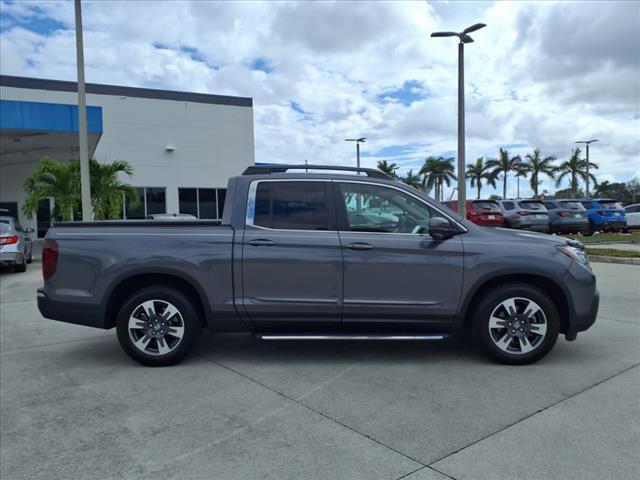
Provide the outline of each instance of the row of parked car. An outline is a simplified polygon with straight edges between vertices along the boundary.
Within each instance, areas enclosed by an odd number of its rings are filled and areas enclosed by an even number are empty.
[[[467,219],[479,225],[498,227],[504,227],[550,233],[581,233],[587,236],[599,231],[625,231],[632,228],[640,228],[640,204],[630,205],[623,208],[618,201],[611,199],[556,199],[548,200],[526,199],[507,199],[503,200],[468,200],[466,205]],[[457,212],[457,201],[446,201],[441,203]]]

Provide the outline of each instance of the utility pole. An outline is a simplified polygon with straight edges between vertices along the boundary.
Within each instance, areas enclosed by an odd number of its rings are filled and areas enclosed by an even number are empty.
[[[590,163],[589,156],[589,146],[590,144],[598,141],[597,139],[591,139],[593,140],[585,141],[577,141],[574,143],[579,144],[585,144],[586,146],[586,193],[585,191],[586,198],[590,198],[589,189],[590,182],[589,171],[589,166],[590,168],[589,161]]]
[[[458,178],[458,212],[464,218],[466,218],[466,189],[465,166],[465,118],[464,95],[464,44],[475,41],[467,34],[479,30],[487,25],[479,23],[471,26],[460,32],[433,32],[430,37],[446,37],[457,36],[459,40],[458,49],[458,154],[458,164],[457,168]]]
[[[81,0],[75,0],[76,47],[77,61],[77,75],[78,109],[79,143],[82,216],[82,221],[91,221],[93,216],[92,214],[90,184],[87,131],[87,123],[86,100],[84,70],[83,36],[82,27]]]

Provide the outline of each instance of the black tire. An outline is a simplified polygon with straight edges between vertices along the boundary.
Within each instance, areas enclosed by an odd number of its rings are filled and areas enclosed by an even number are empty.
[[[193,300],[179,290],[165,286],[150,286],[137,291],[124,302],[119,311],[117,318],[116,327],[118,339],[121,346],[130,357],[140,363],[149,366],[166,366],[173,365],[179,362],[189,354],[200,335],[202,330],[202,321]],[[165,303],[175,307],[179,316],[174,315],[168,319],[183,327],[183,335],[176,343],[177,337],[165,335],[162,340],[154,339],[146,334],[152,330],[146,328],[131,330],[136,333],[130,333],[129,319],[136,312],[138,318],[148,318],[139,309],[145,301],[155,301],[159,311]],[[148,349],[144,351],[137,347],[132,336],[140,333],[140,340],[149,338]],[[165,354],[160,354],[160,344],[169,347],[169,342],[175,342],[171,351]],[[141,320],[140,324],[146,324],[148,320]],[[159,328],[172,328],[168,326]]]
[[[33,256],[32,252],[29,252],[29,254],[27,258],[27,262],[25,263],[30,264],[33,262]]]
[[[488,355],[499,363],[515,365],[521,365],[533,363],[544,357],[555,345],[560,330],[560,321],[557,308],[549,296],[534,286],[525,283],[519,284],[504,284],[495,288],[486,293],[474,312],[473,325],[475,337],[483,349]],[[495,328],[490,331],[489,324],[493,312],[498,316],[506,316],[506,310],[499,306],[510,299],[515,299],[516,312],[519,316],[504,320],[505,327],[501,330]],[[531,305],[524,301],[534,302],[539,306],[542,314],[538,313],[531,317],[527,317],[524,313]],[[520,339],[510,335],[509,330],[506,326],[509,321],[515,329],[511,331],[526,337],[527,346],[523,345]],[[540,329],[544,319],[546,323],[546,332],[544,337],[534,332]],[[505,350],[497,345],[499,337],[512,339],[509,343],[503,343]],[[523,333],[519,333],[520,325],[528,330]],[[531,320],[521,324],[526,317]],[[533,350],[524,352],[525,347]],[[525,335],[530,330],[530,336]],[[513,351],[504,351],[511,348]]]
[[[14,272],[22,273],[26,271],[27,267],[26,260],[23,256],[23,260],[21,264],[15,263],[14,265]]]

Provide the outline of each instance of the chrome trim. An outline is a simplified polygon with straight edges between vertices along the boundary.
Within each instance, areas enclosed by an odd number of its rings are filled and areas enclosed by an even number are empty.
[[[337,232],[342,232],[352,234],[403,235],[420,236],[425,237],[429,234],[417,233],[373,232],[356,232],[349,230],[310,230],[288,229],[276,229],[260,226],[254,224],[256,193],[258,184],[262,182],[319,182],[354,183],[368,185],[375,185],[381,187],[394,189],[411,196],[428,207],[433,209],[463,229],[465,233],[469,231],[468,228],[435,206],[416,195],[408,191],[390,184],[376,182],[371,180],[367,181],[344,179],[300,179],[293,178],[289,179],[267,179],[251,181],[249,187],[245,220],[245,226],[250,226],[254,228],[270,231],[309,232],[317,233],[324,232],[330,233]]]
[[[320,303],[325,304],[333,304],[337,305],[340,303],[338,299],[331,299],[309,298],[297,298],[275,297],[250,297],[245,300],[252,304],[256,303],[251,301],[255,301],[265,303],[293,303],[312,304],[316,304]]]
[[[356,304],[361,305],[375,305],[382,306],[386,305],[393,306],[433,306],[443,303],[436,301],[414,301],[410,300],[406,301],[398,301],[376,300],[344,300],[345,307],[347,305],[352,305]]]
[[[262,340],[374,340],[394,341],[417,340],[442,340],[447,337],[444,335],[285,335],[256,334],[256,336]]]

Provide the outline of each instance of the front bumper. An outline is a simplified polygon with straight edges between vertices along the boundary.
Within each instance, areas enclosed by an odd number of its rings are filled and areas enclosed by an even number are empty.
[[[37,298],[38,308],[43,317],[50,319],[68,323],[104,329],[111,328],[106,326],[104,313],[100,307],[90,304],[71,302],[61,302],[55,301],[48,297],[43,287],[37,290]]]
[[[566,339],[570,341],[575,340],[578,332],[586,331],[588,329],[595,323],[599,307],[599,292],[596,290],[593,295],[592,301],[588,313],[576,314],[567,331],[565,334]]]

